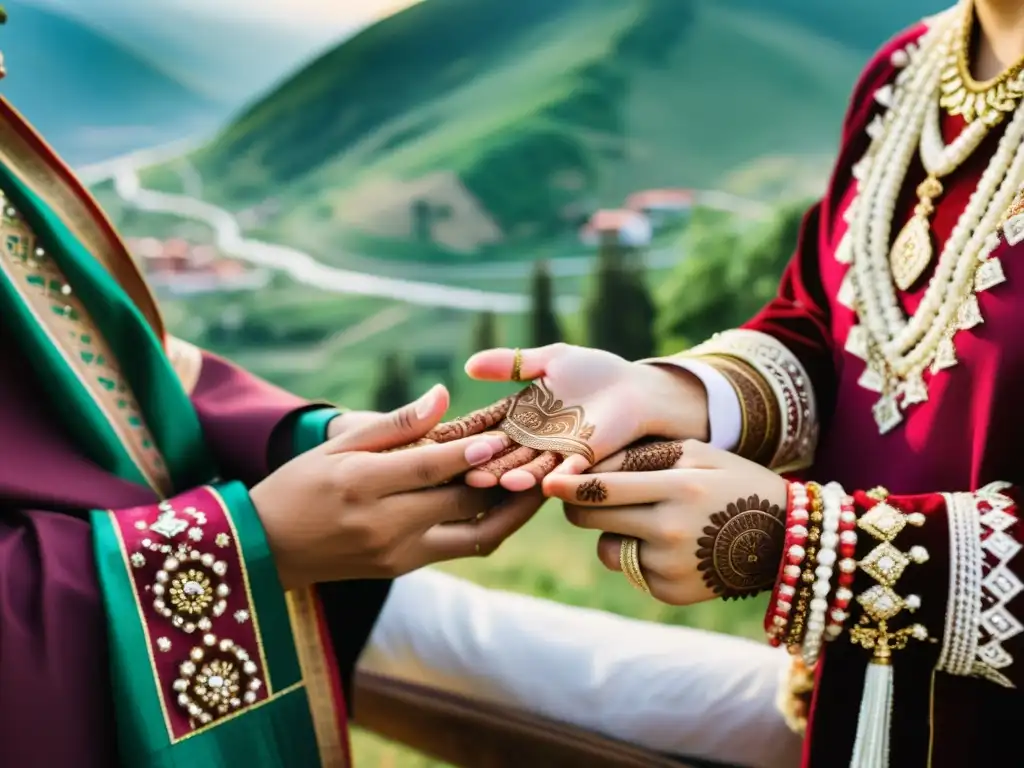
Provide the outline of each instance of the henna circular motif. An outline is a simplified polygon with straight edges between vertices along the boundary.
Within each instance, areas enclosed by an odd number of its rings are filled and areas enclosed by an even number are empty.
[[[784,544],[785,531],[784,516],[779,506],[760,499],[755,495],[728,505],[725,511],[713,514],[710,519],[711,525],[704,528],[704,536],[698,540],[698,569],[702,572],[705,583],[714,593],[726,599],[747,598],[771,588],[775,582]]]

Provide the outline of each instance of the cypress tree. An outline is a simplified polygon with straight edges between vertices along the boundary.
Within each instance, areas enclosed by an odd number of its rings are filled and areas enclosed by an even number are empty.
[[[645,280],[642,266],[633,260],[637,257],[619,245],[605,244],[600,251],[593,295],[585,310],[588,345],[612,352],[630,360],[642,359],[654,354],[656,343],[654,330],[656,309]]]
[[[531,346],[538,347],[556,343],[562,341],[563,337],[560,325],[554,305],[554,294],[552,278],[546,262],[540,261],[535,264],[533,271],[531,290]]]
[[[496,314],[492,311],[485,311],[478,314],[473,330],[472,339],[472,352],[476,352],[497,347],[499,343],[498,322]]]
[[[387,412],[400,407],[410,402],[412,398],[410,374],[408,367],[399,354],[395,353],[390,353],[383,358],[380,371],[373,398],[373,409],[380,412]]]

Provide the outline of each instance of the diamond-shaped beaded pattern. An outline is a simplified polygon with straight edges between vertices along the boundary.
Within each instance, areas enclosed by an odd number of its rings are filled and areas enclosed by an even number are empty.
[[[858,526],[876,538],[886,542],[891,542],[903,529],[907,525],[906,517],[897,510],[885,503],[879,503],[858,520]]]
[[[912,561],[889,542],[883,542],[874,548],[858,565],[876,581],[887,587],[892,587],[901,576],[907,566]]]

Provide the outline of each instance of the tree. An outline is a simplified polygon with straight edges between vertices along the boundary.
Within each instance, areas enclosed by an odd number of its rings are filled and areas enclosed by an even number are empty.
[[[492,311],[485,311],[478,314],[473,330],[472,341],[472,351],[477,352],[499,346],[498,322],[496,314]]]
[[[606,244],[601,247],[593,294],[585,309],[585,321],[588,345],[612,352],[630,360],[636,360],[651,356],[655,350],[655,305],[647,286],[643,267],[635,253],[616,244]]]
[[[564,340],[554,304],[554,293],[551,275],[546,262],[540,261],[534,265],[531,290],[531,346],[538,347],[556,343]]]
[[[411,383],[409,369],[402,357],[397,353],[390,353],[383,358],[373,400],[373,407],[375,411],[386,412],[401,407],[412,400]]]
[[[784,207],[768,222],[744,229],[732,217],[698,211],[684,240],[686,256],[668,279],[659,316],[659,331],[663,337],[685,343],[699,342],[717,332],[743,324],[776,294],[781,274],[796,248],[801,221],[807,208],[806,203]]]

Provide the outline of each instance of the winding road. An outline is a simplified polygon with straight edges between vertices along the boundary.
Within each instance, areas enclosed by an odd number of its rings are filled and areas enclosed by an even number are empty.
[[[301,283],[335,293],[373,296],[417,305],[468,311],[492,311],[502,314],[518,314],[528,311],[530,300],[526,294],[488,291],[446,284],[438,280],[496,280],[524,279],[529,276],[533,264],[521,262],[449,266],[397,263],[346,253],[345,260],[358,269],[345,269],[325,264],[295,248],[244,237],[235,215],[202,199],[202,177],[188,164],[182,175],[188,194],[173,194],[143,188],[138,170],[182,158],[203,142],[192,139],[136,152],[79,169],[79,176],[89,185],[112,179],[116,192],[126,203],[141,210],[172,215],[203,222],[214,230],[216,246],[228,255],[252,264],[281,271]],[[715,191],[697,192],[700,204],[757,219],[766,213],[764,204]],[[593,254],[554,259],[549,266],[554,277],[575,277],[589,274],[597,261]],[[652,268],[666,268],[680,259],[675,248],[649,252],[646,263]],[[558,300],[560,312],[574,312],[580,304],[579,296],[561,296]],[[410,279],[418,274],[430,279]]]

